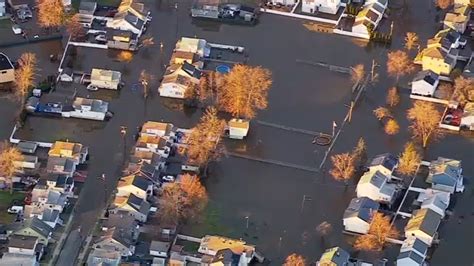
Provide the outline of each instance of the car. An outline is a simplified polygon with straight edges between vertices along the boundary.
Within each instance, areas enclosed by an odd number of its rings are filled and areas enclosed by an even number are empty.
[[[14,205],[10,207],[7,211],[8,213],[12,214],[16,214],[23,213],[23,206]]]
[[[162,180],[168,182],[173,182],[175,181],[175,177],[170,175],[166,175],[168,176],[164,176],[163,175]]]
[[[93,91],[97,91],[99,88],[98,87],[91,84],[90,84],[85,88],[88,90]]]
[[[101,42],[107,42],[107,39],[105,35],[102,34],[95,37],[95,39],[96,41]]]

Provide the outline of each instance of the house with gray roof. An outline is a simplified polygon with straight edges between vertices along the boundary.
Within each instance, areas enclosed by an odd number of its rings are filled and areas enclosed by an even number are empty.
[[[463,177],[462,172],[461,161],[457,160],[440,157],[438,159],[431,162],[429,166],[429,173],[426,182],[430,183],[433,189],[443,191],[450,192],[448,193],[463,192],[464,190]]]
[[[432,210],[441,215],[442,219],[443,217],[444,219],[445,213],[450,203],[450,193],[442,191],[439,191],[431,189],[426,189],[424,192],[420,193],[417,199],[417,201],[422,209],[424,208],[428,208]]]
[[[2,258],[0,260],[0,266],[9,266],[13,265],[30,266],[38,266],[39,264],[37,260],[35,255],[31,255],[12,253],[8,252],[3,254]]]
[[[429,246],[425,243],[419,239],[415,237],[410,237],[405,239],[401,247],[399,255],[397,258],[397,266],[400,265],[410,266],[412,265],[416,266],[417,265],[422,265],[426,257]]]
[[[415,237],[422,241],[426,244],[430,246],[435,238],[437,237],[437,231],[441,221],[441,217],[442,216],[430,209],[421,209],[416,211],[415,211],[413,215],[408,222],[405,228],[405,237]]]
[[[335,247],[328,249],[322,254],[320,259],[319,260],[316,264],[322,266],[330,265],[331,266],[344,266],[349,265],[349,261],[350,257],[349,253],[343,249],[339,247]]]
[[[113,228],[115,229],[110,229],[102,233],[97,242],[93,246],[94,249],[100,249],[112,251],[118,251],[122,257],[126,257],[134,255],[135,250],[135,245],[134,240],[130,237],[132,236],[122,229]]]
[[[422,266],[424,262],[425,259],[414,251],[403,251],[405,252],[400,252],[400,253],[397,258],[396,265],[399,266]]]
[[[149,251],[151,256],[158,257],[167,258],[170,250],[171,243],[166,241],[155,241],[155,240],[151,242],[150,247],[150,251]]]
[[[109,213],[108,217],[102,222],[102,231],[107,231],[111,229],[115,229],[122,230],[130,234],[130,238],[134,240],[138,238],[140,232],[139,231],[140,225],[139,227],[138,223],[135,218],[130,212],[122,210],[116,211],[118,212]]]
[[[46,208],[45,208],[41,216],[41,220],[47,224],[52,228],[54,229],[57,225],[62,223],[62,221],[60,218],[60,211],[56,209]]]
[[[87,260],[87,265],[90,266],[100,266],[104,265],[111,266],[119,266],[121,263],[121,253],[117,251],[104,249],[96,248],[90,252],[90,253]]]
[[[110,211],[111,213],[115,213],[119,211],[127,211],[134,216],[136,220],[143,222],[147,222],[146,221],[150,212],[151,204],[145,200],[137,196],[132,193],[127,196],[116,196],[113,205],[112,209]]]
[[[379,203],[367,197],[361,197],[352,199],[349,205],[346,209],[343,216],[343,224],[346,231],[349,231],[364,234],[368,233],[374,212],[377,212],[379,208]]]
[[[32,217],[34,218],[29,218],[24,220],[22,226],[19,230],[15,231],[14,234],[22,236],[34,236],[38,237],[38,242],[46,246],[48,243],[51,237],[53,230],[48,224],[36,217]]]
[[[8,252],[18,254],[31,255],[35,255],[36,253],[36,246],[39,245],[38,237],[34,236],[11,235],[8,240]]]
[[[67,175],[72,177],[76,169],[76,164],[73,159],[61,157],[57,157],[49,156],[48,158],[47,165],[46,169],[48,173],[61,174]]]
[[[146,20],[144,20],[138,16],[127,10],[118,12],[114,15],[113,19],[107,21],[107,25],[106,23],[107,28],[115,29],[116,30],[129,31],[138,36],[136,37],[140,37],[144,31],[146,27]]]
[[[146,200],[148,196],[152,194],[153,190],[153,182],[148,178],[144,176],[136,174],[131,175],[127,176],[121,178],[118,183],[116,196],[127,196],[132,193],[136,196]]]
[[[411,88],[411,94],[426,96],[430,97],[434,95],[435,91],[439,84],[439,75],[430,70],[423,70],[425,71],[421,71],[416,74],[412,81]]]
[[[364,174],[359,181],[357,187],[356,186],[357,197],[367,197],[375,201],[389,205],[390,205],[394,202],[398,190],[396,184],[390,183],[388,182],[389,178],[378,170],[376,171],[369,171]]]
[[[372,171],[378,171],[389,178],[390,178],[392,174],[398,163],[398,158],[393,155],[389,153],[384,153],[386,154],[380,154],[374,157],[371,161],[369,165],[369,170]]]

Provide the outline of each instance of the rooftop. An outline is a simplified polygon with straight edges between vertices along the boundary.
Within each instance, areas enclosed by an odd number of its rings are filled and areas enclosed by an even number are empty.
[[[441,220],[441,215],[435,212],[430,209],[421,209],[416,211],[409,221],[404,231],[414,231],[419,230],[431,236],[434,236],[437,230]]]
[[[14,234],[9,237],[9,241],[8,246],[11,247],[23,249],[34,249],[36,244],[38,241],[38,237],[34,236],[28,236],[16,235]]]
[[[13,65],[10,60],[5,54],[1,53],[0,54],[0,70],[6,70],[15,68],[13,66]]]

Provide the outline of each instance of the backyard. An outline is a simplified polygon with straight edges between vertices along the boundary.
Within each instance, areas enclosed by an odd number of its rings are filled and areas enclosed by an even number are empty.
[[[11,205],[14,201],[18,201],[22,202],[25,196],[23,193],[19,192],[15,192],[11,195],[9,191],[0,191],[0,224],[8,224],[13,222],[15,218],[15,215],[11,214],[8,213],[7,210]]]

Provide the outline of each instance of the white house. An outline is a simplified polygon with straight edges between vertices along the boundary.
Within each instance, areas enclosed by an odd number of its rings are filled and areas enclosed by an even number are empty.
[[[384,175],[379,171],[368,171],[360,179],[356,188],[357,197],[366,197],[370,198],[375,201],[382,203],[388,204],[388,205],[392,204],[395,199],[397,189],[395,184],[388,183],[388,177]]]
[[[352,199],[349,205],[346,209],[343,216],[343,224],[346,231],[354,232],[364,234],[368,233],[374,212],[378,211],[379,207],[379,203],[367,197],[360,198],[356,198]]]
[[[150,212],[151,205],[146,200],[139,198],[141,197],[136,196],[132,193],[127,196],[116,196],[114,202],[113,207],[111,211],[113,212],[122,211],[126,211],[133,215],[137,221],[146,222],[147,219]]]
[[[121,73],[117,71],[108,70],[93,68],[91,74],[91,85],[100,88],[117,90],[118,89],[121,82]]]
[[[397,258],[396,266],[420,266],[424,265],[424,261],[426,257],[427,251],[429,247],[426,243],[415,237],[406,238],[401,247],[399,255]]]
[[[147,135],[140,135],[136,143],[135,147],[135,151],[150,152],[156,153],[165,158],[166,158],[170,155],[171,149],[171,143],[167,141],[168,140],[162,137]]]
[[[441,221],[441,217],[442,216],[430,209],[421,209],[414,212],[414,215],[410,219],[407,224],[405,228],[405,238],[416,237],[422,241],[426,244],[430,246],[437,235],[437,231]]]
[[[5,252],[0,260],[0,265],[4,265],[8,266],[11,265],[32,266],[39,266],[39,264],[35,255],[28,255]]]
[[[35,169],[40,166],[39,165],[38,157],[37,156],[27,155],[23,155],[20,161],[14,161],[15,166],[20,168],[27,169]]]
[[[201,240],[200,245],[198,251],[199,253],[214,257],[214,261],[220,261],[220,263],[216,263],[216,265],[224,265],[222,261],[223,260],[222,256],[217,256],[220,251],[227,249],[233,253],[231,255],[239,258],[238,265],[248,265],[255,255],[255,247],[247,244],[241,240],[232,239],[220,236],[216,236],[206,235]]]
[[[371,30],[375,30],[379,24],[383,17],[383,15],[386,9],[388,4],[388,0],[368,0],[362,10],[356,15],[355,21],[352,28],[352,32],[367,36],[365,37],[369,39]]]
[[[141,135],[149,135],[163,137],[168,136],[173,128],[173,124],[152,121],[148,121],[143,124],[140,134]]]
[[[10,253],[28,255],[35,255],[36,251],[35,250],[38,244],[39,244],[38,237],[34,236],[30,236],[14,235],[14,234],[9,237],[8,248],[8,252]]]
[[[170,242],[162,241],[152,241],[150,245],[150,255],[152,256],[166,258],[168,257],[168,255],[170,248]]]
[[[208,44],[206,40],[202,39],[192,38],[183,37],[176,43],[175,50],[175,51],[190,52],[196,54],[201,58],[205,57],[209,57],[211,48]]]
[[[461,161],[457,160],[440,157],[434,161],[432,161],[429,167],[429,173],[426,182],[431,183],[433,189],[438,190],[449,192],[449,193],[462,192],[464,191],[463,178],[462,172]]]
[[[12,63],[8,57],[3,53],[0,53],[0,83],[14,82],[15,78],[14,71],[14,67]]]
[[[323,13],[336,14],[341,6],[341,0],[302,0],[302,12],[307,13],[312,13],[310,14],[321,12]]]
[[[393,155],[389,153],[384,153],[386,154],[380,154],[374,157],[371,161],[369,165],[369,171],[378,171],[389,178],[391,178],[392,174],[398,163],[398,158]]]
[[[117,251],[102,249],[98,248],[94,248],[90,253],[87,260],[87,265],[102,265],[113,266],[117,266],[121,265],[121,253]]]
[[[97,242],[93,246],[93,248],[102,249],[112,251],[116,251],[120,252],[121,256],[124,257],[132,256],[135,251],[135,246],[132,239],[128,237],[130,235],[120,230],[115,229],[111,229],[104,232]]]
[[[297,1],[298,0],[271,0],[271,3],[274,5],[283,5],[288,6],[295,5]]]
[[[147,196],[151,195],[153,191],[153,185],[151,181],[147,178],[143,176],[137,175],[130,175],[128,176],[122,177],[119,181],[117,188],[116,196],[127,196],[132,193],[142,199],[147,199]]]
[[[106,27],[118,30],[127,31],[129,31],[135,34],[139,37],[141,36],[145,29],[146,21],[135,15],[132,12],[128,11],[122,11],[124,12],[119,12],[115,15],[113,19],[107,21]]]
[[[158,89],[160,96],[164,97],[177,98],[181,99],[185,98],[187,90],[191,88],[200,84],[200,80],[202,73],[197,67],[185,61],[182,65],[173,65],[169,67]]]
[[[246,137],[248,133],[250,124],[248,120],[237,119],[233,118],[228,122],[229,134],[229,138],[234,139],[242,139]]]
[[[426,189],[426,190],[420,193],[417,199],[417,201],[421,204],[421,208],[427,208],[432,210],[441,215],[442,218],[444,218],[446,209],[448,208],[450,201],[450,193],[447,192],[430,189]]]
[[[413,78],[411,88],[411,93],[416,95],[429,96],[433,96],[435,91],[439,84],[439,75],[430,70],[425,70],[417,73],[417,75]]]
[[[72,117],[77,118],[94,120],[103,121],[105,118],[108,111],[108,102],[96,99],[92,99],[77,97],[74,101],[72,106],[74,110],[63,112],[65,117]]]

